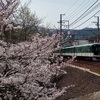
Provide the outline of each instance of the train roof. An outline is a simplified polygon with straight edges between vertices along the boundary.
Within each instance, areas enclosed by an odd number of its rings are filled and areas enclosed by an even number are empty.
[[[77,47],[88,46],[99,45],[100,45],[100,43],[90,43],[92,44],[87,44],[81,45],[71,46],[63,48],[64,49],[68,48]]]
[[[96,45],[100,45],[100,43],[92,43],[90,44],[78,45],[75,47],[85,46],[89,46]]]

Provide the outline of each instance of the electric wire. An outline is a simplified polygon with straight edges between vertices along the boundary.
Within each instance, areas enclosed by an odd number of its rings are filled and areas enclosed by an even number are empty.
[[[82,17],[78,20],[77,19],[76,23],[75,22],[72,26],[74,25],[78,22],[84,18],[92,12],[97,9],[100,5],[100,3],[98,4],[88,12]]]
[[[72,26],[74,24],[85,14],[98,2],[98,0],[95,2],[83,13],[73,22],[69,25]]]
[[[79,27],[84,24],[91,19],[98,13],[100,12],[100,10],[98,11],[93,15],[85,21],[79,25],[74,28],[75,29]]]
[[[86,27],[83,28],[87,28],[94,25],[93,23],[89,23]]]
[[[92,0],[87,0],[89,1],[87,2],[84,2],[84,1],[75,9],[73,9],[75,10],[71,12],[70,15],[69,15],[64,19],[70,19],[68,18],[72,19],[69,17],[75,16],[73,15],[77,15],[75,14],[81,10],[79,9],[81,9],[87,4],[89,4],[87,3]],[[81,7],[81,8],[80,8],[80,7]]]
[[[91,3],[89,3],[89,1],[91,1],[91,0],[89,0],[88,2],[85,2],[85,4],[81,6],[81,8],[77,9],[73,14],[72,16],[70,16],[69,20],[73,19],[73,18],[82,12],[83,12],[84,9],[86,9]],[[88,3],[89,3],[89,4]]]
[[[69,11],[75,6],[78,1],[79,0],[77,0],[72,4],[71,8],[70,6],[69,9],[63,14],[65,14]]]

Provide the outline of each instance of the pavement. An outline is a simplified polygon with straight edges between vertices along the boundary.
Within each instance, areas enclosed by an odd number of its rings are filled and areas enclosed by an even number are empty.
[[[100,100],[100,91],[98,92],[91,93],[83,96],[82,96],[72,99],[68,99],[71,100]]]
[[[68,73],[65,75],[56,83],[58,88],[69,87],[66,91],[63,95],[55,99],[56,100],[100,100],[100,91],[99,93],[100,89],[100,75],[90,71],[90,70],[85,68],[81,68],[77,66],[68,65],[63,69]],[[72,87],[69,86],[74,86]]]

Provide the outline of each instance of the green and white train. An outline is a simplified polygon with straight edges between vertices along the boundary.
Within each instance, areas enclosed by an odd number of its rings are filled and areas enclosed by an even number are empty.
[[[56,55],[68,56],[73,57],[71,56],[81,57],[88,58],[92,58],[93,61],[100,60],[100,43],[94,43],[92,44],[88,44],[75,46],[71,46],[69,47],[63,48],[59,50],[54,51],[53,54]]]

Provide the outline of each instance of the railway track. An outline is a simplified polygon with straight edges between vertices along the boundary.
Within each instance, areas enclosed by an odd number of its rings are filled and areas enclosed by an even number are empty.
[[[73,65],[84,68],[91,69],[89,70],[97,73],[100,74],[100,62],[95,62],[91,61],[87,60],[89,61],[83,60],[76,60],[78,61],[73,61],[72,64]]]

